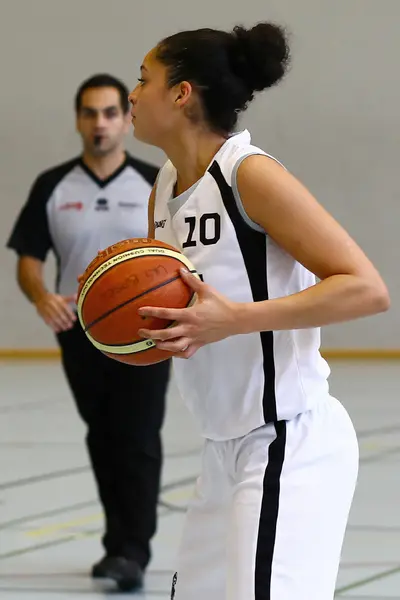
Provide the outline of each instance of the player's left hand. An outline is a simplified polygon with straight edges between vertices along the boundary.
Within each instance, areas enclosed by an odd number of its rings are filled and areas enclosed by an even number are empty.
[[[182,309],[173,309],[153,307],[144,307],[138,310],[139,315],[165,319],[177,323],[172,327],[158,330],[140,329],[139,334],[144,338],[154,340],[158,348],[175,353],[180,358],[190,358],[201,347],[209,343],[216,342],[236,333],[238,304],[229,300],[214,289],[197,278],[185,269],[181,269],[181,276],[185,283],[197,294],[197,301],[193,306]]]

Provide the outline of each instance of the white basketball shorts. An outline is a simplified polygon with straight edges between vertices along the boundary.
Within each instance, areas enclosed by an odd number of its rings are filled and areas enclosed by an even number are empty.
[[[171,597],[175,600],[333,600],[344,535],[355,488],[358,470],[358,446],[355,431],[346,410],[336,399],[328,397],[315,408],[291,421],[267,425],[241,438],[222,442],[206,440],[202,460],[202,471],[187,513]]]

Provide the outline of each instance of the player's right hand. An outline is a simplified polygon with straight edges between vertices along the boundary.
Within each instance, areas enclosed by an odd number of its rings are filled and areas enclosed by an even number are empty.
[[[35,304],[38,313],[48,326],[56,333],[63,331],[66,331],[72,328],[76,320],[76,315],[69,304],[71,302],[76,301],[76,295],[66,296],[60,295],[58,294],[46,293],[37,300]]]

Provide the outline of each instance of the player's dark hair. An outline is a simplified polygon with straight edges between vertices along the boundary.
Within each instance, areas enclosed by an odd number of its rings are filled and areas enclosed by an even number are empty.
[[[168,86],[172,87],[183,81],[191,83],[197,91],[201,100],[204,118],[213,131],[229,133],[235,128],[239,113],[245,110],[254,97],[254,93],[273,86],[283,78],[289,65],[290,53],[285,30],[280,26],[269,23],[260,23],[249,30],[237,25],[231,33],[207,28],[180,32],[164,39],[156,47],[156,58],[167,67]]]
[[[97,74],[84,81],[78,89],[75,98],[75,109],[78,114],[82,105],[82,98],[85,91],[89,89],[109,87],[115,88],[119,92],[120,98],[120,105],[125,115],[129,109],[129,103],[128,99],[129,91],[125,84],[117,78],[108,74]]]

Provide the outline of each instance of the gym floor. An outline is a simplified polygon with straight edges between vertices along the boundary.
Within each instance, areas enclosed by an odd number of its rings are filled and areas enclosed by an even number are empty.
[[[0,600],[60,600],[67,597],[76,600],[93,600],[111,596],[115,599],[127,597],[116,593],[111,582],[93,582],[88,575],[91,564],[101,556],[102,516],[83,441],[84,429],[76,414],[58,362],[2,362],[0,369]],[[337,597],[358,600],[387,600],[400,597],[400,487],[399,466],[400,456],[399,365],[395,362],[332,362],[331,391],[348,409],[358,432],[361,454],[360,476],[345,543],[337,588]],[[168,599],[177,544],[180,537],[183,515],[198,470],[201,442],[194,424],[171,382],[167,417],[164,429],[165,459],[162,494],[160,499],[158,532],[153,544],[153,558],[146,579],[145,590],[138,596],[147,600]]]

